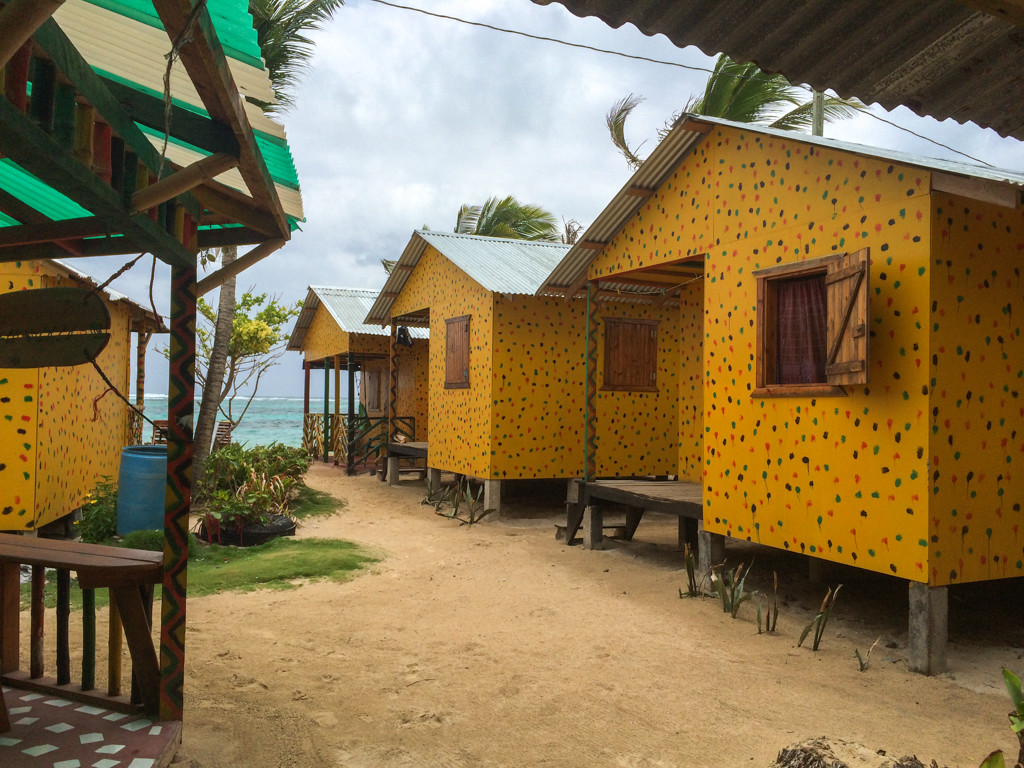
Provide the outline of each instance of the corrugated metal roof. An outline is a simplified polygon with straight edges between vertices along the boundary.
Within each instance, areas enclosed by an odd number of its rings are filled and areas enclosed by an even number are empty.
[[[637,188],[655,190],[660,187],[704,136],[708,127],[721,126],[852,153],[866,157],[886,160],[903,165],[1011,185],[1018,188],[1024,188],[1024,173],[948,160],[931,158],[893,150],[873,147],[753,124],[695,115],[683,115],[677,124],[597,217],[542,284],[537,293],[560,293],[580,279],[589,264],[600,251],[586,247],[588,242],[605,243],[610,241],[647,200],[630,193]]]
[[[401,291],[428,244],[432,246],[486,290],[499,293],[530,295],[536,293],[547,276],[569,251],[570,246],[559,243],[498,238],[421,230],[416,229],[366,318],[367,323],[389,324],[391,316],[390,311],[395,299]]]
[[[148,308],[133,300],[126,295],[107,286],[101,291],[111,302],[123,303],[129,306],[135,318],[145,321],[148,331],[158,333],[168,333],[169,329],[165,326],[163,317],[150,308]],[[63,261],[55,259],[44,260],[45,262],[53,265],[57,270],[74,279],[92,287],[96,287],[100,285],[94,278]]]
[[[723,52],[740,62],[752,61],[767,72],[782,74],[793,83],[806,83],[819,90],[831,89],[844,97],[856,97],[869,104],[877,102],[888,110],[902,104],[919,114],[992,128],[1001,135],[1024,140],[1024,29],[1024,16],[1018,4],[1001,4],[1002,17],[979,11],[958,0],[844,0],[840,3],[812,0],[691,0],[671,2],[664,0],[532,0],[544,6],[556,1],[578,16],[595,16],[614,28],[630,22],[647,35],[663,34],[680,47],[695,45],[708,54]]]
[[[344,288],[325,286],[310,286],[300,314],[293,329],[287,346],[288,350],[301,351],[306,333],[311,324],[317,309],[322,306],[327,310],[340,329],[348,333],[388,336],[390,332],[386,326],[365,324],[364,319],[378,297],[378,292],[373,290]],[[409,328],[412,338],[429,338],[429,330],[421,328]]]

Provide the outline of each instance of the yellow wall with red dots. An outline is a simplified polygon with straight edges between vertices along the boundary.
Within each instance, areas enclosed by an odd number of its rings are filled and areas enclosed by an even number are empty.
[[[596,477],[677,474],[679,463],[679,435],[680,309],[668,303],[656,307],[651,304],[604,301],[597,301],[597,388]],[[656,392],[603,390],[605,358],[605,335],[603,319],[609,317],[657,320],[657,349]]]
[[[678,471],[680,479],[685,482],[701,483],[703,475],[703,451],[704,439],[703,430],[704,380],[703,357],[703,311],[704,289],[702,281],[694,281],[681,289],[679,313],[679,341],[678,414],[679,426]]]
[[[303,339],[302,346],[303,356],[306,361],[318,361],[337,354],[346,354],[349,350],[350,341],[349,334],[340,327],[322,303],[315,311],[309,327]]]
[[[128,440],[127,407],[116,397],[90,365],[24,370],[0,369],[0,530],[31,530],[62,517],[82,505],[98,480],[105,475],[117,480],[121,449]],[[123,393],[128,393],[131,348],[130,319],[126,305],[115,302],[107,302],[111,317],[110,340],[96,362]],[[77,284],[44,262],[17,262],[0,264],[0,292]]]
[[[496,479],[565,478],[583,475],[583,431],[585,302],[517,295],[496,299],[494,312],[493,373],[493,421],[491,477]]]
[[[392,317],[428,309],[430,313],[430,331],[428,385],[429,423],[425,438],[428,442],[428,465],[442,470],[486,478],[490,477],[492,412],[491,401],[492,361],[491,353],[494,296],[428,244],[392,307]],[[445,388],[446,320],[470,314],[469,388]]]
[[[698,421],[681,415],[698,404],[701,413],[705,526],[708,530],[934,585],[1021,574],[1021,547],[1009,512],[1018,499],[995,500],[1011,492],[1012,467],[993,470],[1004,459],[1001,451],[975,433],[986,428],[968,405],[966,390],[991,380],[1010,390],[974,408],[991,413],[1014,458],[1022,451],[1008,435],[1024,433],[1021,413],[1013,395],[1024,350],[1007,306],[1015,303],[1006,284],[1013,253],[1019,259],[1023,241],[1020,213],[960,200],[946,244],[933,207],[930,172],[882,160],[729,127],[716,127],[606,248],[590,268],[591,278],[697,255],[705,256],[702,345],[696,342],[696,304],[681,307],[684,370],[680,399],[680,471],[684,476]],[[754,397],[756,350],[756,283],[752,270],[865,248],[870,251],[870,384],[847,388],[846,396]],[[966,319],[977,312],[985,317],[980,326],[1000,324],[1010,360],[992,366],[995,347]],[[703,396],[686,392],[686,361],[703,356]],[[932,408],[947,414],[960,400],[959,413],[949,416],[955,447],[943,449],[945,417],[934,432]],[[956,350],[958,335],[975,347],[970,370]],[[978,287],[996,272],[1000,288],[979,295]],[[976,523],[965,533],[949,533],[969,513]],[[948,283],[945,261],[956,263],[954,283]],[[983,247],[972,266],[969,251]],[[965,476],[976,465],[969,491]],[[986,366],[972,367],[987,352]],[[939,480],[931,479],[938,459]]]
[[[1024,313],[1021,272],[1024,267],[1024,209],[1013,210],[943,193],[934,193],[932,203],[931,306],[922,305],[930,330],[930,355],[923,360],[929,376],[930,406],[925,416],[929,429],[930,484],[931,512],[929,516],[930,580],[938,585],[1024,575],[1024,517],[1021,512],[1024,496],[1024,347],[1021,324]]]

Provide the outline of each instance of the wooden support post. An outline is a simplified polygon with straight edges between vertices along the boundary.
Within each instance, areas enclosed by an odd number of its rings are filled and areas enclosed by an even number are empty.
[[[105,183],[110,184],[112,179],[111,152],[112,131],[110,125],[104,122],[96,122],[93,133],[93,142],[92,169]]]
[[[93,164],[95,118],[95,111],[93,107],[78,103],[75,116],[75,130],[74,153],[79,162],[87,168],[91,168]]]
[[[310,412],[310,362],[305,359],[303,363],[304,379],[303,411],[304,419]]]
[[[584,512],[584,502],[581,497],[583,485],[578,479],[569,479],[567,486],[566,508],[567,514],[565,543],[571,545],[582,524]]]
[[[323,429],[322,433],[323,445],[323,463],[329,463],[330,429],[330,412],[329,399],[330,393],[330,368],[328,362],[328,358],[324,357],[323,362],[324,385],[323,402]]]
[[[388,455],[387,459],[386,478],[388,487],[393,487],[399,485],[399,479],[400,457]]]
[[[30,678],[35,679],[42,677],[45,671],[44,662],[44,609],[45,569],[42,565],[33,565],[31,569],[30,629]]]
[[[122,687],[122,669],[121,665],[122,647],[122,625],[119,612],[113,599],[110,598],[108,618],[108,646],[107,650],[108,662],[108,675],[107,694],[112,697],[121,695]]]
[[[910,582],[909,587],[908,654],[908,666],[911,671],[929,675],[937,675],[947,670],[948,607],[948,594],[947,587],[931,587],[926,583]]]
[[[54,104],[54,114],[53,137],[62,149],[72,153],[74,146],[76,99],[75,89],[69,85],[58,83],[55,91]]]
[[[38,58],[33,59],[31,68],[32,90],[29,108],[29,114],[34,123],[48,134],[52,134],[54,127],[55,93],[57,77],[56,67],[51,60]]]
[[[162,720],[182,720],[183,712],[189,515],[191,510],[191,493],[195,380],[196,267],[194,263],[189,266],[173,266],[171,270],[171,304],[168,400],[168,455],[164,525],[164,549],[159,677],[159,715]],[[126,611],[124,598],[118,600],[119,610]],[[125,615],[126,629],[130,617]]]
[[[203,278],[197,286],[197,296],[202,296],[215,288],[219,287],[230,278],[236,276],[254,264],[270,255],[285,245],[287,241],[283,239],[275,239],[263,242],[227,266]]]
[[[584,507],[583,518],[583,544],[585,549],[592,550],[600,550],[604,548],[603,541],[603,511],[600,505],[591,501]]]
[[[6,674],[20,669],[20,566],[16,563],[6,562],[0,564],[0,673]]]
[[[83,628],[82,651],[82,665],[81,686],[83,691],[95,690],[96,651],[96,628],[95,589],[82,589],[82,624]]]
[[[56,671],[57,685],[67,685],[71,682],[70,663],[70,635],[69,631],[70,619],[70,572],[66,569],[57,569],[56,621]]]
[[[625,540],[631,542],[642,518],[644,511],[642,507],[628,507],[626,513]]]
[[[385,445],[393,440],[396,428],[394,422],[396,417],[398,380],[397,364],[398,360],[397,325],[393,322],[390,327],[389,364],[389,381],[387,411],[387,432]]]
[[[347,358],[347,378],[348,382],[347,391],[348,404],[347,413],[347,475],[355,475],[355,459],[354,455],[355,441],[355,401],[356,397],[355,388],[355,364],[350,348]]]

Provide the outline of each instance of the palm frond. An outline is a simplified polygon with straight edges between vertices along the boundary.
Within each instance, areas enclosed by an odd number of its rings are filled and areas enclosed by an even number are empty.
[[[558,224],[555,216],[545,209],[539,206],[521,203],[512,196],[501,198],[493,195],[481,205],[472,205],[464,204],[459,211],[455,231],[462,234],[532,240],[558,241],[559,237]]]
[[[249,7],[261,52],[277,99],[277,108],[286,108],[292,105],[292,92],[307,69],[314,49],[314,42],[306,35],[321,28],[343,4],[345,0],[249,0]],[[260,105],[266,110],[273,110],[275,105]]]
[[[454,232],[462,234],[475,234],[481,214],[481,206],[463,204],[459,210],[455,227]]]
[[[644,96],[631,93],[613,104],[606,115],[606,122],[612,142],[624,157],[631,169],[637,170],[644,161],[637,154],[643,142],[634,149],[630,147],[625,137],[625,122],[634,109],[644,100]]]
[[[855,99],[846,99],[825,95],[823,100],[824,118],[825,122],[848,119],[854,116],[859,112],[867,109],[866,105]],[[812,101],[807,101],[786,113],[770,124],[771,127],[789,130],[806,131],[811,131],[813,106]]]

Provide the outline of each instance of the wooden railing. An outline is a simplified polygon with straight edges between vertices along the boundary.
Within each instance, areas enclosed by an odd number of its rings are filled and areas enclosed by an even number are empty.
[[[324,419],[322,414],[317,414],[307,413],[304,418],[302,446],[311,459],[317,459],[323,456],[324,446],[323,431]]]
[[[349,447],[347,423],[347,416],[332,413],[330,423],[330,448],[334,458],[334,464],[337,465],[347,464],[348,452]]]
[[[155,718],[159,711],[159,668],[152,638],[153,586],[162,579],[162,553],[5,534],[0,535],[0,674],[4,685],[42,692],[122,712],[144,711]],[[105,691],[96,689],[96,627],[95,590],[106,588],[110,594],[110,614],[107,642],[107,685]],[[78,685],[71,683],[70,615],[72,571],[76,572],[82,595],[82,644],[81,677]],[[55,676],[47,676],[44,653],[46,568],[56,570],[56,643]],[[28,671],[24,672],[20,638],[20,569],[23,564],[32,566]],[[132,659],[132,691],[127,697],[122,692],[122,631]]]

